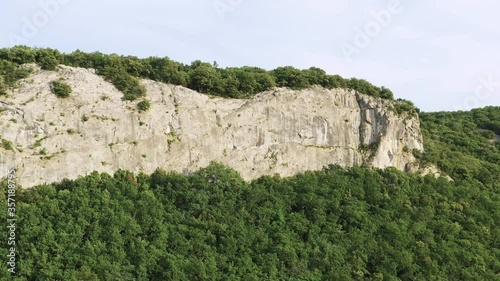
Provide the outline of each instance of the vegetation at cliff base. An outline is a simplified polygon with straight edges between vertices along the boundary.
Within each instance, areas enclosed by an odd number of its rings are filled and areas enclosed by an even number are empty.
[[[264,176],[251,182],[244,181],[236,171],[216,163],[189,175],[157,171],[150,175],[119,171],[113,175],[95,173],[79,178],[17,191],[18,238],[16,248],[19,254],[17,276],[18,280],[500,280],[500,213],[499,144],[486,129],[498,135],[500,107],[489,107],[468,112],[440,113],[424,113],[422,120],[427,152],[419,156],[423,163],[434,163],[447,172],[453,180],[404,173],[395,169],[343,168],[331,165],[318,172],[307,172],[288,178]],[[6,279],[8,274],[3,262],[0,279]],[[5,247],[0,247],[0,255],[5,257],[7,252]],[[7,228],[0,232],[7,238]],[[7,208],[1,208],[4,217]]]
[[[499,194],[476,180],[453,182],[446,180],[407,174],[391,169],[385,171],[362,168],[344,169],[333,165],[319,172],[309,172],[287,179],[266,176],[247,184],[236,172],[215,163],[189,176],[159,171],[149,176],[120,171],[113,176],[95,173],[77,180],[42,186],[18,193],[19,238],[17,248],[19,252],[18,276],[27,280],[359,280],[495,280],[500,272],[499,230],[496,224],[500,218]],[[7,251],[2,247],[1,255],[6,257]],[[7,271],[3,269],[0,275],[6,276]]]

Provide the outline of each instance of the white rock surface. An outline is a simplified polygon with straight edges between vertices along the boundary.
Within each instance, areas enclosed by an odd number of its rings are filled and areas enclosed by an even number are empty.
[[[280,88],[261,93],[249,100],[236,100],[210,97],[185,88],[146,80],[141,81],[147,89],[147,97],[153,104],[148,112],[137,111],[137,102],[121,101],[123,94],[92,70],[62,66],[58,72],[37,70],[6,97],[0,97],[0,133],[3,139],[11,141],[15,147],[13,151],[0,148],[0,177],[6,176],[7,170],[16,166],[19,182],[23,187],[75,178],[95,171],[111,173],[119,169],[150,173],[157,168],[187,173],[205,166],[215,160],[234,168],[246,179],[277,173],[285,177],[307,170],[317,170],[328,164],[339,164],[343,166],[364,165],[383,168],[393,166],[400,170],[417,171],[413,155],[402,148],[424,150],[418,117],[398,116],[389,109],[392,102],[340,89],[328,90],[318,87],[297,91]],[[64,77],[74,90],[70,98],[60,99],[50,92],[49,82]],[[380,142],[377,151],[359,151],[360,144],[368,144]]]

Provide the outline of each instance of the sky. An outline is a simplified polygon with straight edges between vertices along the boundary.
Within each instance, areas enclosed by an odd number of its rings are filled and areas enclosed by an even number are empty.
[[[186,64],[198,59],[209,62],[217,61],[220,67],[255,66],[267,69],[290,65],[302,69],[314,66],[322,68],[330,74],[366,79],[375,85],[389,87],[397,98],[411,99],[422,111],[463,110],[490,105],[500,106],[500,18],[497,14],[500,9],[500,2],[493,0],[422,0],[418,1],[392,0],[197,0],[172,1],[146,0],[141,1],[123,0],[17,0],[0,3],[0,47],[19,45],[54,48],[64,52],[81,51],[111,53],[141,57],[166,56]]]

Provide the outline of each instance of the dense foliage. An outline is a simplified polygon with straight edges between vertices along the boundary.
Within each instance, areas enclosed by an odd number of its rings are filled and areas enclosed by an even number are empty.
[[[20,261],[18,269],[20,280],[91,280],[355,280],[363,279],[384,280],[495,280],[500,272],[499,230],[495,223],[500,219],[499,194],[474,179],[457,182],[405,174],[394,170],[378,171],[362,168],[343,169],[334,165],[320,172],[307,173],[288,179],[264,177],[249,184],[243,181],[236,172],[213,165],[190,176],[157,172],[150,176],[140,175],[136,177],[124,170],[112,176],[96,173],[79,180],[44,186],[18,194],[20,224],[18,246]],[[3,248],[0,255],[7,256]]]
[[[314,67],[304,70],[300,70],[291,66],[283,67],[270,71],[255,67],[227,68],[219,68],[215,62],[211,64],[197,60],[188,65],[177,62],[167,58],[150,57],[143,59],[131,56],[106,55],[98,52],[92,53],[86,53],[78,51],[68,54],[64,54],[52,49],[35,49],[23,46],[18,46],[8,49],[0,49],[0,76],[4,78],[10,86],[14,80],[23,78],[24,72],[16,74],[20,65],[28,63],[38,63],[43,70],[55,70],[58,64],[87,68],[93,68],[124,93],[124,99],[133,100],[145,95],[145,89],[139,82],[138,78],[146,78],[162,82],[185,86],[200,92],[224,97],[245,98],[274,87],[288,87],[294,89],[303,89],[313,85],[318,85],[329,89],[336,88],[350,88],[368,95],[389,99],[393,99],[393,93],[387,88],[375,86],[365,80],[353,78],[345,79],[337,75],[329,75],[323,70]],[[2,88],[2,84],[0,79],[0,93]]]
[[[40,186],[30,190],[18,190],[18,222],[19,280],[500,280],[500,233],[499,148],[486,130],[498,133],[500,107],[490,107],[469,112],[423,114],[422,125],[427,143],[427,153],[419,156],[422,162],[433,161],[452,176],[453,180],[408,174],[393,169],[379,170],[357,167],[345,169],[338,166],[330,166],[319,172],[307,172],[287,179],[265,176],[249,183],[242,180],[237,172],[215,163],[190,175],[156,171],[151,176],[120,171],[113,176],[95,173],[77,180]],[[0,273],[0,278],[5,279],[8,273],[4,268]],[[1,247],[0,256],[6,257],[6,249]]]
[[[416,153],[421,160],[422,164],[436,164],[439,169],[455,179],[466,179],[475,178],[486,184],[494,182],[500,183],[500,140],[498,136],[500,133],[500,107],[487,107],[480,109],[474,109],[471,111],[451,112],[423,113],[420,114],[425,147],[426,152],[422,155]]]
[[[6,93],[7,87],[11,87],[15,86],[16,82],[21,79],[26,78],[30,72],[30,68],[22,67],[15,63],[6,60],[0,59],[0,95],[5,95]]]

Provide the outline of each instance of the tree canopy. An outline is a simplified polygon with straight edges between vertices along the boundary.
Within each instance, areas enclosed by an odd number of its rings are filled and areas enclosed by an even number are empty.
[[[298,69],[292,66],[279,67],[270,71],[256,67],[220,68],[216,63],[212,64],[196,60],[189,65],[174,61],[167,57],[162,58],[152,57],[142,59],[132,56],[121,56],[114,54],[109,55],[98,52],[86,53],[79,50],[68,54],[63,54],[56,50],[47,48],[32,48],[24,46],[16,46],[11,48],[0,49],[0,74],[7,86],[11,86],[18,80],[23,78],[27,75],[26,70],[20,70],[21,65],[29,63],[36,63],[44,70],[56,70],[59,64],[77,67],[97,69],[97,73],[116,86],[118,90],[123,91],[125,100],[133,100],[145,95],[145,90],[139,83],[139,78],[145,78],[167,83],[184,86],[202,93],[234,98],[248,98],[260,92],[268,90],[274,87],[286,87],[298,90],[317,85],[330,89],[335,88],[349,88],[364,94],[387,99],[393,99],[394,95],[388,88],[375,86],[365,80],[353,78],[345,79],[338,75],[328,75],[324,70],[314,67],[303,70]],[[2,88],[0,82],[0,93]]]

